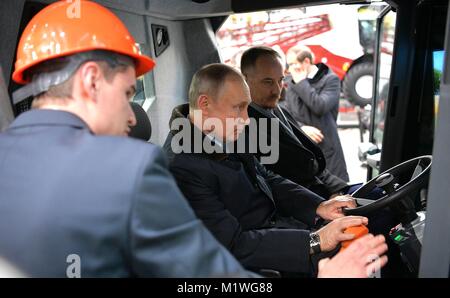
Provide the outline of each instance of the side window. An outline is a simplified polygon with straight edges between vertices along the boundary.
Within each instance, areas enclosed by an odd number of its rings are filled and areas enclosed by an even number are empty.
[[[373,128],[371,131],[371,139],[374,145],[380,150],[382,149],[386,111],[388,104],[389,87],[390,81],[393,52],[393,48],[395,36],[396,12],[391,10],[382,16],[379,34],[379,40],[378,47],[375,52],[378,59],[375,81],[375,92],[373,118]],[[378,174],[378,170],[381,153],[378,153],[368,158],[368,164],[374,169],[369,169],[369,175],[375,176]]]
[[[155,85],[154,80],[153,72],[148,72],[148,73],[138,78],[136,82],[136,93],[132,100],[132,101],[137,103],[142,106],[145,111],[147,111],[156,99]],[[150,57],[151,50],[150,52],[150,47],[146,44],[138,44],[139,47],[142,53]]]
[[[444,50],[434,50],[433,53],[432,65],[433,65],[433,82],[434,104],[434,117],[436,123],[437,117],[436,117],[438,110],[439,106],[440,92],[440,87],[443,70],[444,58]]]
[[[367,155],[361,148],[359,155],[357,145],[357,136],[363,143],[369,123],[370,105],[373,101],[374,59],[376,48],[378,16],[390,6],[384,1],[373,1],[369,4],[340,4],[336,3],[276,10],[260,11],[230,15],[215,34],[223,63],[239,68],[242,53],[252,46],[268,46],[277,51],[286,65],[285,69],[286,83],[289,82],[289,65],[295,63],[294,51],[296,46],[307,46],[314,56],[313,63],[323,63],[341,79],[341,89],[337,111],[333,111],[343,152],[350,181],[362,181],[366,175],[366,167],[360,167],[360,163],[365,161]],[[394,13],[387,16],[384,26],[384,54],[392,59],[395,17]],[[293,109],[299,108],[287,104],[288,111],[297,115],[297,121],[309,126],[317,125],[302,113]],[[391,62],[387,61],[383,63],[382,76],[382,84],[389,80]],[[285,56],[291,56],[289,64]],[[360,147],[369,146],[367,141]],[[328,164],[333,164],[330,156]],[[280,101],[284,100],[282,95]]]
[[[376,79],[377,83],[377,90],[375,96],[375,111],[374,124],[373,139],[375,144],[380,150],[382,145],[385,119],[385,114],[387,106],[389,87],[390,82],[393,47],[395,35],[395,28],[396,14],[394,11],[390,11],[383,17],[380,34],[380,41],[378,51],[378,70]]]

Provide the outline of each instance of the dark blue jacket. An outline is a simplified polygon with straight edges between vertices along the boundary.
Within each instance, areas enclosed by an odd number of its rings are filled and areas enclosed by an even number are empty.
[[[309,228],[315,225],[316,209],[323,199],[304,188],[267,170],[251,154],[227,154],[218,152],[209,154],[205,152],[195,153],[173,153],[172,141],[179,131],[174,129],[169,134],[164,147],[169,156],[170,168],[175,177],[180,188],[196,213],[219,241],[232,252],[235,257],[246,267],[252,269],[272,269],[285,272],[310,273],[309,245]],[[172,120],[185,118],[188,112],[188,105],[183,105],[174,110]],[[196,129],[191,125],[191,137],[195,134]]]
[[[237,275],[245,273],[239,264],[214,238],[196,217],[183,197],[166,167],[166,162],[160,149],[147,143],[129,138],[93,135],[83,121],[72,113],[47,110],[33,110],[20,115],[4,133],[0,134],[0,255],[30,276],[39,277],[65,277],[70,264],[74,264],[70,255],[78,255],[81,262],[81,277],[121,277],[136,276],[159,277],[195,277]]]

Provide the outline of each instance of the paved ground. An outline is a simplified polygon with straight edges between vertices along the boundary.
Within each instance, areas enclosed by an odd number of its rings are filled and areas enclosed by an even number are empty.
[[[350,179],[350,183],[356,183],[365,182],[367,173],[366,167],[362,165],[358,158],[358,146],[360,142],[360,133],[358,128],[348,128],[344,129],[340,129],[338,130],[342,145],[346,162],[348,174]]]

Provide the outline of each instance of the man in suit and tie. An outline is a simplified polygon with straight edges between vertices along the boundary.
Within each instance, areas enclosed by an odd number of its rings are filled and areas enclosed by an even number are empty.
[[[344,217],[341,208],[354,207],[354,201],[346,197],[335,198],[327,201],[303,187],[268,170],[251,154],[235,152],[235,142],[248,123],[247,108],[250,102],[250,92],[242,75],[232,67],[222,64],[211,64],[200,69],[193,77],[189,92],[189,103],[176,107],[173,112],[170,126],[171,130],[166,140],[164,147],[169,156],[170,168],[176,179],[178,185],[197,215],[211,231],[216,238],[248,269],[274,269],[282,272],[309,275],[313,273],[317,260],[324,256],[320,253],[334,253],[340,242],[351,237],[343,232],[346,227],[368,223],[366,217]],[[331,222],[322,227],[316,224],[320,218]]]
[[[252,102],[249,106],[248,111],[249,117],[256,119],[257,124],[259,119],[272,118],[279,119],[278,139],[273,136],[273,132],[269,128],[260,132],[261,128],[257,126],[258,132],[265,136],[279,147],[279,159],[274,163],[264,165],[270,170],[303,186],[325,198],[329,198],[338,195],[349,192],[349,187],[345,181],[329,172],[326,168],[326,161],[322,151],[297,125],[295,120],[288,111],[280,107],[278,103],[283,86],[284,74],[284,67],[279,54],[271,48],[263,46],[249,48],[243,54],[241,60],[241,71],[245,78],[250,90]],[[259,160],[264,155],[259,149],[255,154]]]
[[[326,170],[326,160],[322,151],[317,144],[313,141],[298,127],[296,122],[289,112],[278,104],[283,86],[284,68],[280,55],[273,49],[263,46],[257,46],[249,49],[244,52],[241,59],[241,72],[244,76],[249,87],[252,101],[248,108],[248,117],[255,119],[253,131],[245,130],[249,136],[254,135],[270,140],[272,147],[277,147],[279,151],[279,158],[273,163],[265,164],[266,168],[303,186],[326,199],[351,194],[359,188],[361,184],[348,185],[345,181]],[[395,214],[388,209],[385,209],[370,215],[369,229],[374,233],[388,235],[391,228],[400,223]],[[397,246],[388,240],[390,262],[382,274],[389,275],[402,266]],[[365,197],[369,199],[378,199],[383,195],[381,189],[376,188]],[[260,126],[262,118],[278,122],[279,126]],[[262,161],[265,154],[258,146],[256,152],[252,151],[258,159]]]

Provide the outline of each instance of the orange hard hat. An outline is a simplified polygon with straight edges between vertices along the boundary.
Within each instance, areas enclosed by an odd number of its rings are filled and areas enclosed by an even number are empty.
[[[155,64],[152,59],[142,54],[134,39],[119,18],[110,11],[97,3],[85,0],[78,1],[59,1],[48,6],[35,15],[26,27],[19,42],[14,72],[12,78],[15,82],[24,84],[29,82],[29,78],[25,77],[24,73],[32,67],[42,62],[56,58],[93,50],[106,50],[128,56],[134,59],[137,77],[152,69]]]

